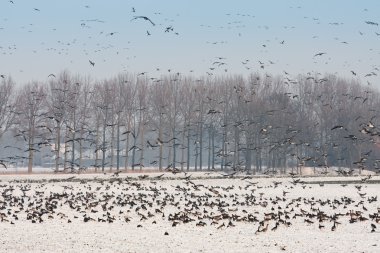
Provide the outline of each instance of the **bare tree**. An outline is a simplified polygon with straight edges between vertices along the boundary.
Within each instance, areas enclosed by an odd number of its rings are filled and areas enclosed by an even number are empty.
[[[102,153],[102,161],[101,166],[103,173],[107,164],[108,164],[106,160],[106,153],[109,147],[109,141],[107,141],[107,129],[110,123],[109,123],[112,116],[111,112],[112,106],[113,96],[111,86],[111,82],[108,80],[106,80],[101,83],[96,84],[94,88],[94,101],[93,101],[95,108],[94,108],[98,113],[99,118],[100,116],[100,122],[98,122],[102,124],[102,141],[100,146],[96,148],[96,152],[100,150]]]
[[[14,83],[10,76],[6,78],[2,78],[1,82],[0,83],[0,140],[4,133],[12,126],[14,118],[15,115],[13,110],[14,102]]]
[[[79,84],[79,90],[78,105],[79,105],[77,117],[78,124],[77,128],[79,128],[79,136],[78,140],[79,144],[79,160],[77,164],[80,169],[84,169],[82,162],[83,162],[83,158],[84,148],[88,149],[88,145],[91,145],[93,142],[93,130],[91,129],[90,122],[93,118],[91,115],[91,109],[92,89],[89,78],[84,78]],[[87,145],[84,144],[87,143]],[[91,157],[86,157],[89,158]]]
[[[182,121],[182,143],[181,166],[181,170],[183,170],[183,166],[185,162],[185,149],[186,151],[186,168],[188,172],[190,170],[191,162],[191,148],[192,146],[191,139],[193,132],[193,124],[195,120],[195,106],[194,102],[196,95],[192,86],[193,84],[193,78],[183,78],[179,93],[180,93],[181,101],[179,104],[179,114]]]
[[[58,172],[59,171],[62,147],[62,128],[63,128],[67,118],[68,105],[71,98],[69,97],[71,78],[68,72],[64,71],[59,76],[57,79],[50,80],[49,85],[49,89],[47,95],[47,101],[48,113],[47,118],[53,121],[55,136],[55,171]]]
[[[37,127],[45,124],[41,123],[46,119],[46,115],[47,115],[45,106],[46,92],[44,87],[38,83],[34,82],[35,83],[30,83],[25,86],[20,90],[16,100],[16,124],[17,126],[16,131],[16,136],[21,137],[27,144],[27,148],[24,152],[28,152],[28,173],[32,173],[33,165],[33,160],[35,152],[39,152],[39,145],[36,141],[42,137],[42,133],[41,128]]]
[[[158,134],[155,137],[154,141],[149,141],[148,144],[152,149],[158,148],[158,167],[160,171],[163,169],[163,156],[164,144],[163,140],[164,126],[164,122],[167,116],[168,108],[170,102],[168,99],[169,87],[168,82],[160,79],[154,81],[150,87],[149,98],[149,103],[150,107],[149,114],[150,117],[149,120],[151,127]]]

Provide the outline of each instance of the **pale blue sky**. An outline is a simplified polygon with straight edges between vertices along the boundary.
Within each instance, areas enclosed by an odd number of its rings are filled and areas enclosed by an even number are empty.
[[[245,74],[258,71],[263,73],[276,74],[286,71],[294,75],[315,71],[323,73],[336,73],[349,78],[358,78],[364,83],[371,82],[373,86],[380,87],[380,26],[364,23],[368,21],[380,24],[380,0],[364,1],[348,0],[290,1],[280,0],[262,1],[250,0],[242,1],[169,0],[155,1],[139,0],[131,1],[69,0],[63,1],[41,0],[13,0],[13,4],[7,0],[2,0],[0,6],[0,74],[10,75],[20,84],[33,80],[46,80],[48,75],[66,69],[74,73],[88,74],[98,79],[109,77],[124,71],[133,72],[148,72],[149,76],[156,77],[170,69],[175,72],[200,76],[207,72],[216,74],[220,73]],[[156,25],[152,26],[149,22],[141,19],[130,21],[137,15],[148,16]],[[174,31],[164,32],[165,28],[171,26]],[[325,55],[314,57],[319,52],[327,53]],[[95,62],[94,68],[89,64],[89,60]],[[226,63],[220,66],[213,61]],[[351,70],[355,72],[357,76],[352,75]],[[227,58],[219,60],[215,57]]]

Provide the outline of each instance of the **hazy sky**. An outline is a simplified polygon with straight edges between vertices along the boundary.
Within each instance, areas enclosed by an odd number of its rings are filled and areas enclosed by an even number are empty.
[[[380,1],[337,0],[301,1],[270,0],[222,1],[190,0],[186,1],[172,0],[151,1],[137,0],[133,1],[67,0],[63,1],[41,0],[1,0],[0,8],[0,74],[11,75],[17,83],[24,83],[31,80],[46,80],[51,72],[55,74],[65,69],[75,73],[88,74],[98,79],[110,77],[124,71],[136,73],[146,71],[151,78],[170,71],[199,76],[209,73],[216,75],[221,73],[246,74],[253,72],[276,74],[287,72],[293,75],[310,72],[335,73],[348,78],[358,78],[364,83],[371,82],[373,86],[380,87]],[[132,20],[136,16],[147,16],[155,25],[144,19]],[[95,63],[95,67],[90,64],[89,60]],[[314,56],[318,53],[326,53],[319,56]]]

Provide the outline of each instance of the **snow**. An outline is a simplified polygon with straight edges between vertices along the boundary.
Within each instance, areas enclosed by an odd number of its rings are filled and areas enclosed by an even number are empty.
[[[295,213],[301,214],[302,210],[312,213],[311,208],[317,208],[329,215],[354,211],[361,211],[364,218],[379,212],[380,205],[377,200],[369,203],[369,199],[377,197],[380,191],[379,176],[374,176],[365,183],[358,183],[362,177],[312,177],[300,178],[307,183],[292,184],[293,179],[284,177],[280,178],[256,177],[246,179],[238,178],[223,178],[219,173],[190,173],[191,184],[183,179],[184,173],[175,174],[167,173],[159,180],[154,179],[162,173],[149,173],[147,179],[139,180],[140,173],[123,173],[118,177],[110,173],[104,174],[92,174],[70,175],[65,174],[7,175],[0,175],[0,192],[12,186],[14,191],[6,192],[17,198],[23,196],[22,187],[31,187],[24,193],[32,199],[25,198],[24,209],[17,213],[18,220],[8,214],[8,221],[1,222],[0,252],[380,252],[380,223],[370,220],[350,223],[348,214],[340,217],[336,230],[332,231],[333,222],[329,220],[320,223],[316,217],[293,217]],[[54,193],[62,194],[66,192],[75,196],[92,192],[94,198],[88,202],[103,201],[107,195],[111,195],[108,207],[119,196],[124,200],[133,197],[141,197],[132,208],[128,205],[120,206],[113,204],[114,208],[103,211],[100,205],[87,209],[82,205],[79,210],[70,208],[65,199],[59,200],[54,213],[44,214],[42,223],[27,220],[27,204],[40,200],[45,203],[47,197]],[[270,230],[276,225],[274,220],[268,220],[268,232],[256,232],[260,226],[258,222],[239,221],[229,218],[218,220],[213,225],[211,219],[203,217],[205,209],[208,216],[216,216],[224,212],[230,215],[246,216],[251,213],[260,221],[264,219],[266,213],[289,210],[291,226],[279,225],[277,231]],[[196,220],[186,223],[181,222],[173,227],[173,221],[169,221],[169,215],[191,209],[191,206],[185,206],[186,200],[197,201],[208,195],[208,202],[224,201],[227,205],[223,207],[202,205],[190,211],[199,215],[188,215]],[[341,200],[345,197],[352,199],[353,203],[342,204],[322,205],[318,203],[311,205],[313,201]],[[167,205],[161,209],[166,217],[154,212],[159,206],[153,201],[153,194],[158,201],[172,195],[172,200],[166,199]],[[249,206],[243,203],[247,195],[254,195],[256,205]],[[96,221],[99,218],[104,218],[107,211],[115,219],[112,223]],[[13,213],[20,208],[8,204],[0,213]],[[138,212],[147,216],[149,210],[154,216],[142,221]],[[148,209],[135,210],[143,201]],[[207,224],[203,227],[196,226],[200,219]],[[84,223],[83,215],[94,219]],[[371,233],[371,224],[376,224],[376,231]],[[0,208],[4,200],[4,196],[0,196]],[[305,219],[312,220],[312,224],[305,223]],[[38,203],[33,203],[29,209],[36,207]],[[325,181],[323,186],[315,182]],[[67,215],[61,218],[59,212]],[[227,226],[230,220],[234,226]],[[319,230],[319,224],[326,226]],[[125,222],[125,217],[130,218],[129,222]],[[363,198],[358,193],[367,194]],[[300,201],[291,202],[300,197]],[[151,208],[146,202],[152,202]],[[218,228],[223,223],[226,227]],[[362,187],[360,191],[355,186]],[[51,179],[63,181],[50,181]],[[277,203],[272,202],[277,199]]]

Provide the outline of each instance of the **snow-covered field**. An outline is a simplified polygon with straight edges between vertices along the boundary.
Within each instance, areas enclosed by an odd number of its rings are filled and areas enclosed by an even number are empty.
[[[377,199],[380,192],[379,176],[342,177],[282,178],[257,178],[253,177],[223,178],[218,173],[162,174],[158,173],[140,174],[122,174],[118,175],[109,174],[55,175],[0,175],[0,252],[284,252],[380,252],[380,205]]]

